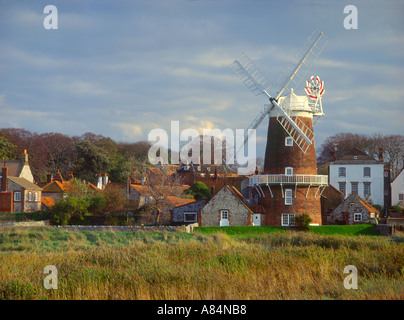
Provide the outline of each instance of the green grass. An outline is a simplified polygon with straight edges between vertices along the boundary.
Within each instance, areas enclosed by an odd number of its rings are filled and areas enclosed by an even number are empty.
[[[194,229],[199,233],[206,234],[214,234],[218,232],[222,232],[227,234],[230,236],[238,236],[251,235],[264,234],[276,232],[286,232],[286,227],[278,226],[229,226],[227,227],[198,227]],[[360,225],[336,225],[314,226],[310,226],[308,232],[321,235],[342,235],[346,236],[367,235],[379,235],[375,227],[371,225],[362,224]]]

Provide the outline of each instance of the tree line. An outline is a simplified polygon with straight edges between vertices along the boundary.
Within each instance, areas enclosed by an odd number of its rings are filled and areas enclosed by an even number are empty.
[[[146,141],[140,141],[131,143],[117,142],[110,138],[89,132],[85,133],[80,136],[70,136],[55,132],[39,134],[22,129],[7,128],[0,130],[0,160],[11,159],[17,159],[26,149],[29,154],[29,160],[32,172],[36,181],[45,181],[47,173],[55,173],[58,169],[63,175],[73,171],[74,176],[80,179],[92,182],[96,181],[98,173],[108,173],[111,181],[118,182],[125,182],[131,173],[143,174],[145,167],[150,165],[148,161],[148,152],[151,145]],[[336,150],[339,158],[353,149],[358,148],[377,160],[380,148],[382,148],[384,161],[389,163],[393,179],[403,167],[404,147],[404,135],[383,135],[379,133],[372,134],[339,133],[328,137],[317,151],[317,160],[320,173],[326,173],[326,165],[329,160],[331,150]]]
[[[80,136],[70,136],[55,132],[39,134],[22,129],[8,128],[0,130],[0,160],[9,160],[18,159],[25,149],[28,153],[30,165],[35,181],[45,181],[48,173],[56,173],[58,169],[65,179],[68,172],[72,172],[76,178],[95,183],[97,179],[98,173],[108,173],[109,179],[115,182],[126,182],[130,174],[134,172],[141,174],[148,165],[148,151],[151,145],[146,141],[140,141],[132,143],[117,142],[108,137],[88,132]]]

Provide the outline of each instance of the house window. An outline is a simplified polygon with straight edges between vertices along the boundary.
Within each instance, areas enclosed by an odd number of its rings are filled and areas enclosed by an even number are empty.
[[[14,192],[14,201],[21,201],[21,192]]]
[[[197,212],[184,212],[184,222],[196,222],[197,220]]]
[[[32,201],[32,192],[28,192],[28,201]]]
[[[293,168],[291,167],[286,167],[285,170],[285,175],[293,175]]]
[[[38,202],[38,192],[35,192],[34,195],[34,201],[37,202]]]
[[[357,222],[361,221],[362,219],[362,213],[354,213],[354,221]]]
[[[354,202],[350,202],[348,205],[348,208],[351,208],[354,204]]]
[[[345,197],[346,194],[346,184],[344,183],[339,183],[339,191],[344,194]]]
[[[286,137],[285,140],[285,146],[293,146],[293,138],[291,137]]]
[[[285,205],[292,205],[292,189],[285,189]]]
[[[404,199],[404,194],[399,194],[398,199],[399,197],[399,201],[403,201]]]
[[[227,220],[229,215],[229,214],[228,210],[221,210],[221,219],[223,220]]]
[[[370,196],[371,194],[371,184],[369,183],[364,183],[364,195],[366,196]]]
[[[358,182],[352,182],[351,185],[351,193],[355,193],[358,194]]]
[[[281,219],[281,225],[284,226],[294,226],[295,224],[295,214],[282,214]]]
[[[363,176],[366,177],[371,177],[371,168],[369,167],[364,167],[363,172]]]
[[[339,177],[346,177],[346,168],[344,167],[339,167]]]

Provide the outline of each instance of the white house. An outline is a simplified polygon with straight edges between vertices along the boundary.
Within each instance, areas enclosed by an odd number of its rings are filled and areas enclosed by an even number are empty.
[[[391,185],[392,205],[397,205],[400,201],[404,201],[404,170],[403,168],[400,172],[391,183]]]
[[[346,199],[351,193],[356,193],[361,197],[374,204],[378,204],[384,207],[384,166],[383,162],[374,159],[358,149],[356,148],[339,159],[330,162],[329,169],[329,183],[344,194]]]

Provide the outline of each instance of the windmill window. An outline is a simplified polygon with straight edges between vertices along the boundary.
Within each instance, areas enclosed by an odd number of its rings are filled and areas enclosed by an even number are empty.
[[[285,175],[293,175],[293,168],[291,167],[286,167],[285,170]]]
[[[285,205],[292,205],[292,189],[285,189]]]
[[[364,167],[363,173],[364,177],[371,177],[371,168],[369,167]]]
[[[293,146],[293,138],[291,137],[286,137],[285,140],[285,146]]]
[[[284,226],[294,226],[295,224],[295,214],[282,214],[281,219],[281,225]]]
[[[346,168],[344,167],[339,167],[339,177],[346,177]]]

